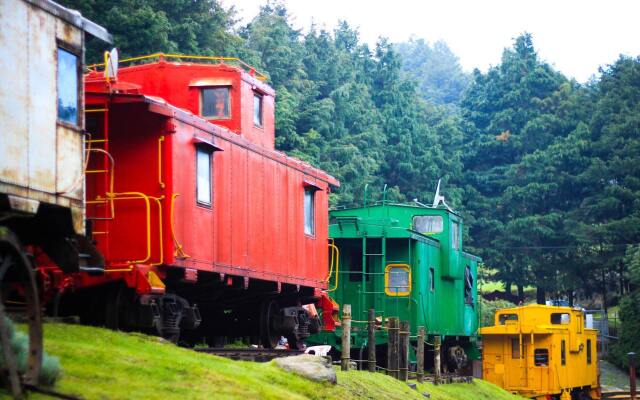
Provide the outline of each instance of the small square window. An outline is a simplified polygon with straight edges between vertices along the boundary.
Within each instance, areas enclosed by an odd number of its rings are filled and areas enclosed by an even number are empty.
[[[254,113],[253,115],[254,125],[258,127],[262,127],[263,123],[263,106],[262,104],[263,96],[259,94],[255,93],[254,94],[254,107],[253,109]]]
[[[79,101],[78,88],[79,86],[78,57],[70,52],[61,48],[57,48],[57,107],[58,111],[57,116],[59,121],[63,121],[74,125],[78,125],[78,107]]]
[[[549,353],[548,349],[544,348],[538,348],[534,350],[534,365],[537,366],[541,367],[545,367],[549,365]]]
[[[230,119],[230,87],[210,87],[201,89],[201,115],[206,118],[213,119]]]
[[[409,266],[405,264],[388,264],[385,269],[385,291],[388,296],[408,296],[411,291],[411,271]]]

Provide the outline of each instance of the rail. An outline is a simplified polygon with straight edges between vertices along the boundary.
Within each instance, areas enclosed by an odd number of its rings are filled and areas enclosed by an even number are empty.
[[[331,292],[336,291],[338,287],[339,275],[339,262],[340,254],[339,249],[335,243],[334,239],[330,239],[329,247],[331,248],[331,255],[330,270],[326,280],[327,284],[330,280],[331,276],[333,272],[333,267],[335,262],[335,280],[333,288],[327,290],[327,292]]]
[[[174,224],[175,222],[174,214],[175,206],[175,199],[181,195],[177,193],[174,193],[171,198],[170,219],[170,226],[172,239],[174,243],[175,248],[174,257],[181,259],[186,259],[191,257],[185,252],[181,243],[179,242],[175,233],[175,228]]]
[[[93,218],[91,219],[107,220],[111,220],[115,219],[115,209],[113,199],[108,196],[114,192],[114,188],[115,161],[110,153],[103,149],[89,147],[86,150],[87,153],[86,162],[84,169],[84,174],[91,173],[105,173],[109,172],[109,188],[105,198],[98,196],[93,200],[86,201],[86,204],[104,204],[109,203],[110,209],[110,216],[102,218]],[[92,152],[103,153],[110,161],[110,165],[109,170],[87,170],[89,158]],[[89,143],[93,143],[93,141],[89,141]]]
[[[160,52],[151,54],[123,59],[118,61],[120,65],[130,63],[132,64],[137,62],[157,59],[160,61],[169,60],[171,59],[181,61],[185,60],[208,61],[216,62],[220,64],[227,63],[238,65],[244,70],[261,81],[267,81],[268,77],[263,73],[258,71],[252,66],[243,61],[239,58],[235,57],[206,56],[198,55],[168,54]],[[106,67],[106,62],[92,64],[85,67],[92,72],[98,72],[102,70]]]
[[[162,205],[161,200],[163,200],[165,196],[157,197],[149,196],[140,192],[125,192],[121,193],[108,193],[107,197],[113,200],[143,200],[145,204],[145,211],[146,221],[145,225],[146,229],[146,252],[145,257],[138,260],[129,260],[124,263],[127,265],[147,263],[151,258],[151,238],[152,234],[151,225],[151,200],[155,201],[158,207],[158,211],[159,257],[158,261],[150,263],[151,266],[160,265],[164,262],[163,245],[162,210]],[[131,269],[108,269],[104,272],[125,272]]]
[[[277,358],[303,354],[304,352],[300,350],[286,349],[275,349],[253,348],[195,348],[194,351],[210,354],[235,360],[239,360],[259,362],[267,362]]]

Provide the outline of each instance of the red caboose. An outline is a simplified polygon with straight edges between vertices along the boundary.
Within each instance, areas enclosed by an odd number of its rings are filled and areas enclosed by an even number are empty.
[[[328,264],[327,248],[328,202],[330,187],[339,183],[323,171],[274,150],[274,91],[253,68],[226,58],[215,63],[168,62],[161,54],[158,61],[119,69],[117,78],[105,78],[101,71],[86,76],[86,116],[90,157],[87,166],[87,216],[91,236],[107,260],[105,275],[77,274],[67,283],[69,298],[86,300],[70,302],[84,318],[113,328],[156,330],[164,336],[193,342],[231,336],[260,336],[265,345],[273,345],[282,334],[295,342],[319,327],[302,306],[314,302],[327,284]]]

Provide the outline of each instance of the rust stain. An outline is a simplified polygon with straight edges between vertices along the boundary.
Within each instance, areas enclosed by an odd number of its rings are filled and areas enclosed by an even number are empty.
[[[16,172],[14,169],[7,168],[3,168],[1,169],[0,170],[0,181],[3,181],[13,183],[18,183],[20,179],[20,177]]]
[[[63,25],[63,37],[66,42],[71,43],[73,40],[73,29],[69,24],[65,23]]]

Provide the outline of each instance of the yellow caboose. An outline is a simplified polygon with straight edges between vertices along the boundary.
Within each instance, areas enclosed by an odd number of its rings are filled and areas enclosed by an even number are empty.
[[[515,308],[502,309],[496,312],[494,326],[481,328],[483,348],[483,378],[507,390],[529,398],[542,399],[577,400],[600,399],[600,393],[598,379],[598,363],[596,347],[597,330],[586,328],[582,310],[574,308],[537,305],[529,305]]]

